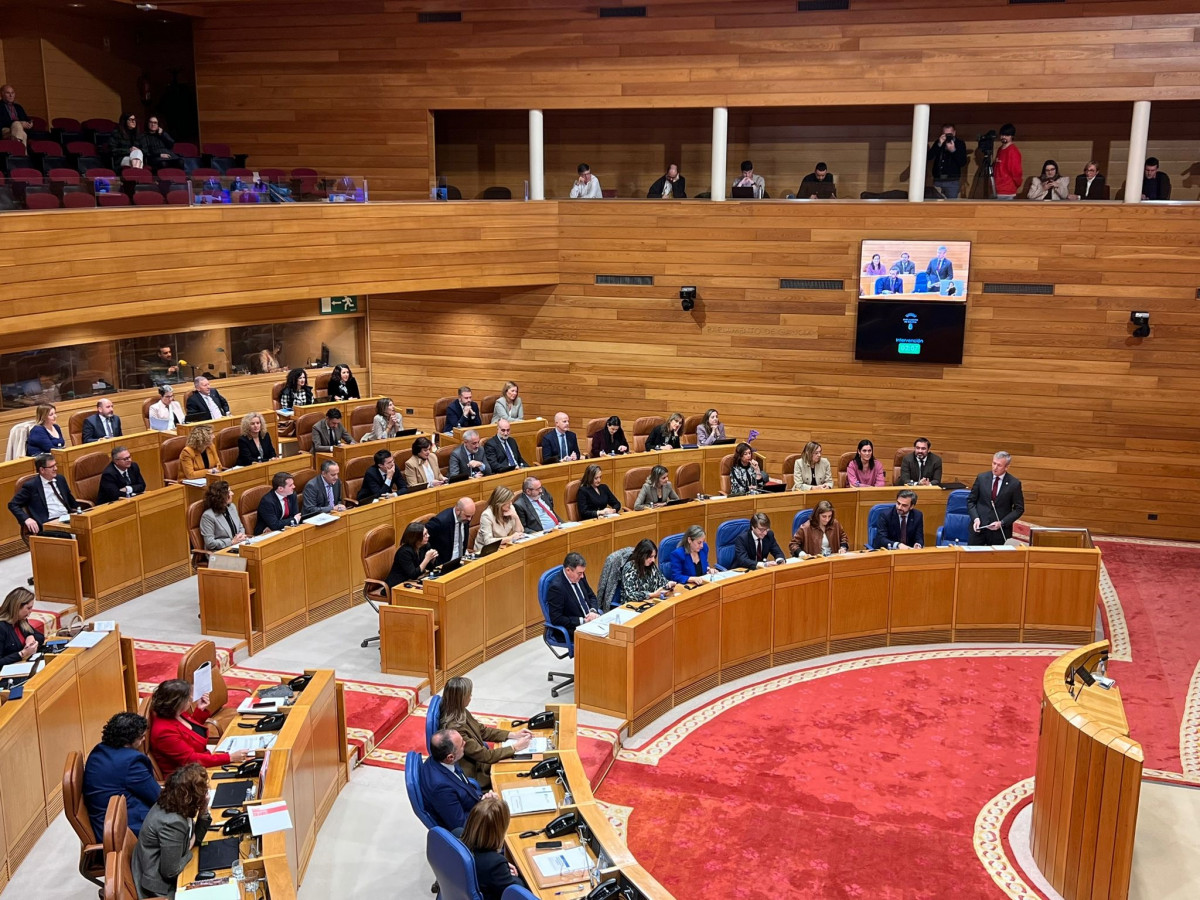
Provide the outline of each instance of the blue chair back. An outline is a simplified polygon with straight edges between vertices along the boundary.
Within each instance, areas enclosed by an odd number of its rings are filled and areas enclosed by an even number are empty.
[[[426,827],[431,829],[436,827],[436,823],[426,808],[420,784],[420,770],[422,763],[422,755],[416,751],[410,751],[406,754],[405,769],[405,782],[409,800],[413,811]]]
[[[947,505],[945,518],[942,526],[937,529],[937,546],[946,546],[958,543],[963,544],[967,543],[969,538],[970,521],[967,504],[969,490],[959,489],[951,492],[947,498]]]
[[[811,508],[801,510],[794,516],[792,524],[792,532],[793,536],[797,530],[806,522],[811,518],[813,511]]]
[[[464,844],[445,829],[433,826],[427,833],[427,859],[434,873],[440,889],[437,900],[483,900],[478,885],[474,857]]]
[[[661,541],[658,550],[658,564],[660,569],[664,575],[669,577],[670,573],[670,564],[669,560],[671,553],[681,544],[683,537],[683,533],[676,533],[668,536]]]
[[[868,524],[867,547],[872,549],[875,545],[875,539],[881,525],[882,516],[890,509],[894,507],[893,503],[874,504],[870,510],[868,518]]]
[[[915,277],[914,286],[914,293],[921,293],[928,292],[928,274],[925,272],[918,272]]]
[[[503,893],[501,900],[538,900],[538,898],[525,887],[520,885],[510,885]]]
[[[537,593],[539,603],[543,616],[544,631],[543,636],[545,643],[552,649],[567,650],[569,656],[573,657],[574,648],[571,636],[564,628],[551,624],[547,598],[547,593],[549,582],[560,573],[563,567],[559,565],[545,571],[540,577],[538,582]]]
[[[427,710],[425,724],[426,749],[428,754],[432,755],[432,749],[431,744],[434,734],[439,730],[440,724],[440,709],[442,702],[442,698],[437,694],[433,694],[430,698]]]
[[[717,529],[716,542],[717,546],[716,553],[716,561],[719,568],[728,569],[733,563],[735,551],[734,542],[741,534],[749,530],[750,524],[749,519],[736,519],[721,523]]]

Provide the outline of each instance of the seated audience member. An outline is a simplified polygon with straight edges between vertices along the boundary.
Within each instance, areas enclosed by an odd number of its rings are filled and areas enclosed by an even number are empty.
[[[121,421],[119,417],[114,414],[112,401],[107,398],[101,398],[96,405],[96,412],[84,420],[82,431],[82,443],[88,443],[122,436]]]
[[[114,163],[114,167],[119,173],[124,167],[139,168],[144,168],[144,153],[138,144],[140,140],[140,132],[137,125],[137,116],[132,113],[123,114],[116,127],[110,134],[109,145]]]
[[[147,122],[147,130],[140,135],[137,143],[143,154],[144,160],[156,169],[179,163],[179,158],[173,151],[175,141],[164,129],[158,116],[150,116]]]
[[[673,412],[664,423],[655,426],[648,436],[645,445],[647,451],[655,450],[680,449],[681,445],[684,419],[681,413]]]
[[[707,446],[726,439],[725,427],[720,421],[718,411],[714,408],[710,408],[705,412],[703,421],[697,425],[697,433],[696,440],[698,446]]]
[[[199,525],[202,539],[206,550],[215,552],[245,541],[247,537],[235,504],[233,491],[228,482],[224,480],[218,480],[208,485],[203,500],[204,508]]]
[[[548,433],[542,438],[542,463],[576,460],[580,458],[578,443],[576,434],[569,430],[569,416],[564,412],[557,412],[554,418],[554,430]]]
[[[521,454],[517,441],[511,436],[511,421],[504,416],[495,420],[497,434],[484,443],[484,457],[487,465],[492,473],[502,473],[529,466]]]
[[[678,584],[703,584],[706,576],[716,573],[717,569],[708,565],[708,546],[705,539],[705,532],[700,525],[692,525],[685,531],[683,539],[672,553],[669,562],[669,579]]]
[[[212,388],[208,378],[204,376],[197,376],[194,380],[194,391],[188,396],[186,405],[188,422],[202,421],[224,417],[229,415],[230,409],[228,402],[216,389]]]
[[[598,617],[598,601],[586,578],[586,561],[578,552],[570,552],[564,559],[562,570],[551,579],[547,587],[547,606],[551,624],[564,628],[572,637],[577,627]]]
[[[674,162],[668,166],[666,173],[653,183],[646,194],[648,199],[686,199],[686,180],[680,173],[679,168]]]
[[[890,268],[888,276],[876,279],[874,286],[874,294],[903,294],[903,282],[900,275],[898,266],[894,265]]]
[[[641,488],[635,503],[634,509],[639,511],[661,506],[680,499],[670,481],[670,477],[667,467],[657,465],[652,468],[650,473]]]
[[[674,591],[675,584],[667,579],[657,564],[657,546],[652,540],[644,538],[637,543],[629,559],[621,569],[621,601],[625,603],[638,603],[661,600]]]
[[[272,481],[272,490],[263,496],[259,504],[255,529],[255,536],[268,531],[277,531],[300,524],[301,516],[298,501],[295,495],[294,479],[289,473],[279,472],[274,475]]]
[[[882,263],[880,254],[874,254],[869,263],[863,269],[863,274],[870,276],[881,276],[886,274],[886,270]]]
[[[180,466],[179,475],[181,479],[202,478],[205,473],[209,472],[213,473],[221,471],[222,467],[214,441],[213,429],[206,425],[198,425],[190,431],[185,447],[181,451],[179,459]]]
[[[577,168],[577,178],[572,187],[569,195],[570,199],[601,199],[603,195],[599,180],[592,173],[588,164],[582,162]]]
[[[313,405],[316,401],[313,390],[308,386],[307,372],[302,368],[294,368],[287,374],[285,386],[280,397],[280,405],[282,409],[294,409],[298,407]]]
[[[482,798],[469,813],[460,839],[474,857],[477,887],[484,900],[500,900],[507,887],[514,885],[524,886],[525,882],[514,865],[508,861],[504,853],[505,839],[511,820],[511,813],[505,801],[494,795]]]
[[[1106,200],[1105,177],[1099,172],[1098,163],[1093,160],[1086,164],[1082,173],[1076,177],[1073,192],[1069,199],[1078,200]]]
[[[746,160],[740,164],[740,175],[733,183],[732,188],[751,188],[755,199],[761,199],[766,196],[765,183],[763,177],[754,173],[754,167],[752,161]]]
[[[939,246],[936,252],[936,256],[930,260],[926,270],[928,292],[939,292],[941,280],[953,280],[953,263],[946,258],[947,248],[943,246]]]
[[[1056,161],[1052,160],[1045,160],[1040,177],[1032,178],[1028,194],[1028,199],[1038,201],[1066,200],[1070,198],[1070,181],[1068,176],[1060,175]]]
[[[359,387],[349,366],[342,364],[338,364],[333,367],[328,385],[328,398],[330,402],[355,399],[356,400],[361,398]]]
[[[231,752],[209,752],[206,722],[209,716],[207,694],[195,702],[191,700],[192,684],[187,680],[171,679],[158,684],[151,699],[150,732],[150,753],[165,778],[169,778],[178,768],[194,763],[207,767],[243,762],[249,755],[244,749]]]
[[[415,521],[407,525],[393,559],[392,567],[385,580],[390,588],[405,582],[419,582],[431,566],[435,565],[438,558],[438,552],[430,546],[428,533],[423,523]]]
[[[104,727],[100,744],[96,744],[88,755],[83,774],[82,794],[95,835],[101,839],[108,802],[112,796],[125,796],[128,827],[135,835],[139,834],[145,816],[159,797],[161,789],[154,776],[152,763],[142,750],[149,724],[145,718],[133,712],[119,712],[110,718]]]
[[[1159,160],[1155,157],[1149,157],[1146,161],[1141,192],[1143,200],[1169,200],[1171,196],[1171,182],[1167,174],[1159,170]]]
[[[898,484],[907,485],[939,485],[942,480],[942,458],[930,452],[931,444],[928,438],[920,437],[914,441],[914,452],[905,455],[902,459],[900,476]]]
[[[495,401],[492,413],[493,422],[503,418],[513,421],[521,421],[524,417],[523,401],[519,396],[519,385],[513,381],[506,381],[503,387],[501,396]]]
[[[146,814],[131,859],[131,870],[138,897],[164,897],[170,900],[175,897],[178,878],[187,866],[212,824],[208,803],[209,795],[208,776],[203,766],[195,763],[181,767],[169,776],[157,800]]]
[[[159,385],[179,381],[179,367],[174,358],[172,345],[166,341],[158,343],[155,355],[141,360],[140,365],[154,385]]]
[[[372,466],[368,468],[364,476],[357,498],[359,504],[369,503],[380,497],[394,494],[398,495],[406,493],[407,485],[402,474],[397,472],[395,459],[389,450],[383,449],[374,452]]]
[[[240,435],[238,439],[238,456],[237,465],[242,466],[268,461],[278,457],[262,415],[253,411],[242,418],[240,425]]]
[[[0,666],[27,661],[34,654],[42,651],[45,639],[42,631],[29,620],[36,600],[33,592],[24,587],[18,587],[9,592],[0,606]]]
[[[449,463],[449,474],[451,478],[458,476],[480,477],[492,474],[491,469],[487,462],[481,439],[477,431],[470,429],[462,434],[462,442],[451,453]]]
[[[309,515],[345,511],[346,507],[344,500],[344,484],[340,478],[340,466],[335,460],[325,459],[321,464],[318,476],[308,480],[302,494],[302,505],[304,514]]]
[[[16,91],[12,85],[5,84],[0,89],[0,138],[11,138],[27,145],[27,132],[33,128],[33,122],[24,109],[16,100]]]
[[[335,407],[327,410],[324,419],[315,423],[312,429],[312,438],[313,450],[318,453],[329,452],[336,446],[354,443],[353,436],[343,427],[341,410]]]
[[[815,489],[832,489],[834,485],[831,465],[828,459],[823,458],[821,445],[815,441],[809,441],[805,446],[800,457],[794,465],[793,478],[793,490],[804,491]]]
[[[591,440],[590,456],[594,458],[603,456],[624,454],[629,452],[629,445],[623,431],[620,418],[614,415],[607,419],[605,425],[594,433]]]
[[[741,442],[735,448],[733,463],[729,474],[730,482],[730,496],[742,496],[764,488],[768,480],[768,476],[762,469],[749,443]]]
[[[894,264],[894,268],[896,268],[901,275],[915,275],[916,270],[915,265],[912,261],[908,252],[902,252],[899,260]]]
[[[514,508],[517,512],[525,531],[529,533],[548,531],[558,526],[561,520],[554,510],[554,501],[549,492],[544,491],[540,480],[534,476],[524,478],[522,492],[514,501]]]
[[[481,515],[473,551],[478,554],[485,547],[498,541],[504,546],[511,544],[514,538],[525,533],[520,518],[513,506],[515,496],[512,490],[503,486],[497,486],[493,491],[486,506]]]
[[[9,510],[29,534],[38,534],[45,523],[53,519],[57,519],[78,509],[78,504],[70,491],[65,477],[58,473],[57,460],[47,452],[34,458],[34,465],[39,477],[29,480],[17,491],[8,505]]]
[[[887,511],[882,517],[875,536],[873,549],[920,549],[924,547],[923,514],[915,508],[917,501],[917,492],[905,488],[898,493],[895,506]]]
[[[36,407],[35,416],[35,425],[28,431],[26,446],[26,456],[33,456],[50,453],[54,449],[66,447],[66,440],[61,430],[57,424],[57,412],[55,406],[48,404],[40,404]]]
[[[169,384],[162,384],[157,387],[160,399],[149,407],[148,416],[151,430],[175,430],[177,426],[184,423],[186,419],[182,408],[175,398],[173,387]]]
[[[857,448],[857,454],[847,467],[847,484],[852,487],[881,487],[886,485],[886,479],[882,462],[875,458],[873,454],[873,443],[868,439],[859,440]]]
[[[444,433],[450,433],[456,428],[464,428],[479,427],[483,424],[478,404],[472,400],[472,389],[468,386],[462,386],[458,390],[456,399],[449,404],[446,410]]]
[[[462,676],[449,679],[443,689],[439,727],[456,730],[463,738],[464,752],[459,764],[466,776],[475,780],[484,791],[491,787],[490,770],[492,765],[524,750],[529,745],[532,735],[529,730],[511,731],[482,725],[467,708],[473,694],[473,681]],[[500,746],[489,747],[489,743]]]
[[[734,568],[757,569],[781,563],[787,558],[771,529],[770,518],[764,512],[756,512],[751,516],[749,529],[739,535],[734,542]]]
[[[437,486],[446,483],[448,479],[441,476],[439,466],[436,458],[432,453],[432,443],[428,437],[420,436],[413,440],[410,458],[404,463],[403,477],[406,484],[413,486],[424,484],[431,486]]]
[[[585,521],[599,517],[605,517],[619,513],[622,507],[621,503],[608,486],[602,483],[602,471],[600,466],[593,464],[585,468],[576,499],[580,520]]]
[[[431,547],[438,552],[439,565],[461,558],[470,552],[469,535],[470,527],[475,511],[475,503],[472,499],[464,497],[458,500],[452,508],[447,508],[431,518],[426,524]]]
[[[396,437],[404,428],[402,416],[391,399],[385,397],[377,401],[371,429],[369,440],[381,440]]]
[[[824,162],[818,162],[813,173],[808,174],[803,177],[797,192],[797,196],[813,199],[822,198],[836,198],[836,189],[834,185],[834,177]]]
[[[803,553],[812,556],[826,556],[831,554],[848,552],[849,548],[847,537],[835,517],[834,509],[830,501],[823,499],[817,503],[810,518],[800,526],[794,534],[789,544],[789,552],[794,556],[799,556]]]
[[[97,495],[97,504],[109,503],[122,498],[128,498],[145,493],[147,487],[138,465],[133,461],[131,452],[125,446],[116,446],[110,451],[111,461],[101,474]]]
[[[440,728],[430,740],[430,755],[422,762],[419,777],[421,792],[431,816],[439,826],[455,832],[463,828],[472,809],[485,795],[476,782],[468,778],[459,764],[465,749],[462,735],[454,729]],[[496,796],[490,792],[485,796]]]

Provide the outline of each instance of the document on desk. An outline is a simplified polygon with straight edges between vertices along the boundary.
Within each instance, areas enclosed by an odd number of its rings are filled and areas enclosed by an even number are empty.
[[[623,625],[638,615],[638,613],[622,606],[605,613],[592,621],[578,626],[576,631],[603,638],[607,638],[612,624]]]
[[[502,797],[509,807],[512,815],[520,815],[557,810],[557,802],[553,787],[549,785],[505,789],[502,793]]]
[[[26,662],[6,664],[0,671],[0,678],[22,677],[26,677],[30,675],[37,661],[28,661]]]
[[[107,632],[101,631],[83,631],[70,640],[66,646],[88,649],[87,648],[93,647],[106,638]]]
[[[264,734],[239,735],[226,737],[218,745],[215,751],[229,753],[239,750],[254,751],[270,749],[274,745],[277,735],[273,733],[262,733]]]
[[[339,521],[339,517],[333,515],[328,513],[320,513],[304,519],[304,521],[315,526],[321,526]]]
[[[190,479],[182,479],[181,483],[192,486],[199,487],[206,487],[207,483],[204,478],[194,478]]]
[[[552,739],[545,737],[532,737],[528,746],[524,749],[516,752],[523,755],[544,754],[554,749]],[[510,739],[505,741],[503,746],[514,746],[514,742]]]
[[[585,848],[580,846],[534,855],[532,858],[541,875],[546,878],[553,878],[574,871],[587,871],[592,865]]]
[[[205,695],[211,693],[212,689],[212,667],[210,662],[205,662],[196,669],[193,673],[192,700],[195,702]]]
[[[115,620],[96,620],[90,623],[93,631],[98,632],[110,632],[116,630],[116,624]]]
[[[185,896],[190,900],[240,900],[242,893],[236,880],[230,879],[216,880],[199,883],[194,886],[181,886],[176,891],[176,896]]]
[[[293,827],[285,800],[279,800],[254,806],[247,806],[247,811],[249,815],[251,834],[257,836],[290,829]]]

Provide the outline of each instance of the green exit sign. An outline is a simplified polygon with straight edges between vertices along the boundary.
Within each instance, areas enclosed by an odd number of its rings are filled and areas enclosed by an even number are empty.
[[[320,306],[319,311],[321,315],[330,315],[351,314],[359,312],[359,296],[336,296],[320,298]]]

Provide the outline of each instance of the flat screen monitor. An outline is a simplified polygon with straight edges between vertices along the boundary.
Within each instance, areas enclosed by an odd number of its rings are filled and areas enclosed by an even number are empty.
[[[862,240],[859,267],[859,298],[864,299],[917,295],[922,299],[965,303],[969,287],[970,241]]]
[[[962,363],[966,312],[966,304],[959,302],[946,302],[935,297],[919,300],[915,298],[907,300],[896,298],[858,300],[855,358],[859,360],[955,365]]]

